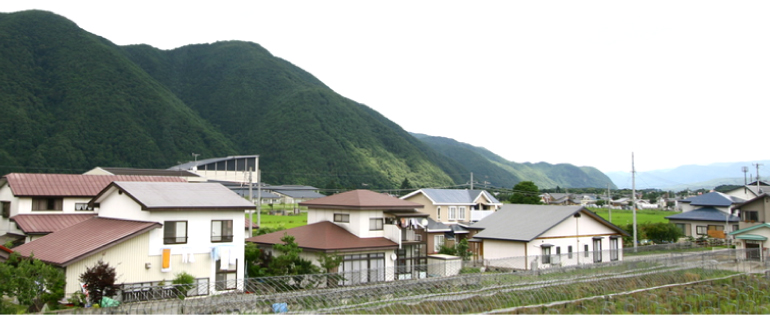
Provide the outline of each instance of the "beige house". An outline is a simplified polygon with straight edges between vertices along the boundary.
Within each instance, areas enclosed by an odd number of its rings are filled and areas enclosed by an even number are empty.
[[[470,239],[475,232],[467,228],[472,222],[476,222],[498,210],[503,205],[493,195],[484,190],[436,189],[421,189],[401,197],[400,199],[418,203],[424,206],[420,211],[429,215],[430,221],[427,227],[427,241],[429,254],[437,253],[441,246],[452,246],[462,239]],[[476,244],[470,244],[472,251],[477,252]]]
[[[745,257],[737,257],[740,259],[746,259],[766,261],[768,254],[768,238],[770,238],[770,224],[767,223],[770,216],[770,195],[763,193],[756,197],[743,203],[736,205],[734,208],[740,212],[739,230],[729,233],[736,238],[736,249],[745,249]]]

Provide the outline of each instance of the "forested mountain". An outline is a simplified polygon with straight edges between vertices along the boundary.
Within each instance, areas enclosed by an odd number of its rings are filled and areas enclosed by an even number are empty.
[[[518,163],[509,161],[483,148],[477,147],[448,138],[413,133],[412,135],[421,140],[440,153],[461,164],[474,173],[474,181],[479,183],[490,182],[499,187],[512,187],[517,183],[524,180],[532,181],[540,188],[552,188],[559,187],[572,188],[605,187],[609,184],[611,188],[616,188],[611,180],[597,169],[592,167],[577,167],[569,164],[529,163]]]
[[[240,154],[259,154],[264,180],[270,183],[361,188],[395,188],[406,178],[415,186],[429,187],[449,186],[468,181],[471,172],[483,165],[495,179],[488,179],[493,185],[508,187],[521,180],[533,180],[536,175],[546,188],[550,182],[569,188],[571,182],[586,184],[603,181],[603,174],[575,173],[569,165],[526,167],[500,159],[490,152],[482,159],[452,157],[417,139],[388,119],[370,108],[337,94],[317,78],[287,61],[276,57],[256,43],[233,41],[186,46],[172,50],[160,50],[146,45],[118,46],[105,39],[82,30],[75,23],[53,13],[42,11],[26,11],[0,15],[0,172],[46,172],[81,173],[96,166],[164,168],[190,160],[192,152],[199,153],[199,159]]]

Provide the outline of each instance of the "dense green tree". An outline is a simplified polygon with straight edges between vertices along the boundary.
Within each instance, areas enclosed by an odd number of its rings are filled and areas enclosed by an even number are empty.
[[[8,260],[0,265],[0,296],[16,297],[19,303],[28,306],[30,312],[38,312],[42,306],[48,304],[49,308],[56,309],[58,305],[58,301],[63,298],[65,294],[64,290],[66,283],[65,277],[62,270],[31,257],[29,259],[21,257],[18,253],[12,253]],[[4,301],[0,301],[0,311],[9,310],[8,305],[3,305]]]
[[[514,204],[541,204],[538,187],[531,181],[523,181],[516,184],[513,188],[513,193],[509,201]]]
[[[284,232],[284,236],[281,238],[282,244],[274,244],[273,248],[276,254],[272,258],[268,265],[270,275],[274,276],[285,275],[297,275],[318,273],[320,269],[307,260],[303,259],[298,255],[303,251],[296,242],[294,237]]]
[[[683,236],[682,232],[675,224],[671,223],[657,222],[659,223],[651,223],[643,224],[642,228],[644,231],[647,238],[656,243],[661,243],[664,241],[672,242],[676,242],[679,238]]]
[[[403,190],[408,190],[413,189],[413,188],[411,184],[408,179],[409,178],[404,178],[404,179],[401,184],[400,189]]]

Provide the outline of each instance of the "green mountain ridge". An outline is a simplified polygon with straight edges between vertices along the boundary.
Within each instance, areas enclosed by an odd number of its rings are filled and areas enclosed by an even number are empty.
[[[606,176],[592,168],[583,172],[571,165],[531,166],[506,161],[490,152],[466,147],[462,150],[438,149],[429,142],[419,140],[373,109],[337,94],[316,77],[254,43],[235,41],[190,45],[171,50],[162,50],[146,45],[116,46],[108,40],[85,31],[65,18],[47,11],[25,11],[0,15],[0,139],[0,172],[44,172],[79,173],[97,166],[164,168],[189,160],[193,151],[203,158],[242,154],[259,154],[265,182],[349,188],[394,188],[407,178],[413,185],[423,187],[446,187],[468,182],[471,171],[499,187],[509,187],[522,180],[559,184],[564,187],[601,182]]]

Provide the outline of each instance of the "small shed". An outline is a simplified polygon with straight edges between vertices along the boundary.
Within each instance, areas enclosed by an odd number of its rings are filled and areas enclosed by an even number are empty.
[[[428,255],[428,273],[430,277],[446,277],[451,276],[458,275],[462,267],[462,261],[461,257],[457,256],[442,254],[437,254],[433,255]]]

